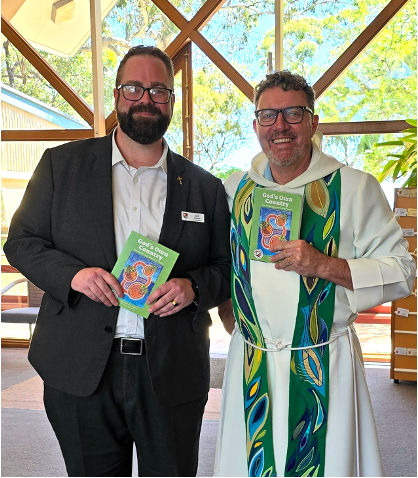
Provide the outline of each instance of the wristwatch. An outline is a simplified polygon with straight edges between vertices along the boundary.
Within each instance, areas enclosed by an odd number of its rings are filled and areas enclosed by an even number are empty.
[[[193,305],[198,306],[199,304],[199,291],[197,283],[191,275],[187,273],[186,273],[182,276],[187,279],[191,282],[192,289],[195,294],[194,300],[193,300],[192,304],[195,304]]]
[[[193,302],[197,307],[199,304],[199,291],[198,286],[195,280],[191,277],[190,276],[192,287],[192,289],[195,294],[195,298],[194,298]]]

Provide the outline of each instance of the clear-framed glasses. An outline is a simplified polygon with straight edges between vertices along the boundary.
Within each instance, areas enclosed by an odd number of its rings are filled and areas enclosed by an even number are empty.
[[[261,126],[269,126],[273,125],[276,121],[279,113],[282,113],[283,118],[286,123],[291,124],[296,124],[300,123],[303,119],[305,110],[309,112],[313,115],[313,111],[309,108],[305,106],[293,106],[282,109],[263,109],[255,111],[255,115],[258,122]]]
[[[161,87],[156,87],[146,88],[138,85],[124,84],[117,87],[118,90],[121,90],[124,98],[129,101],[137,101],[141,99],[146,91],[148,91],[150,97],[154,103],[164,104],[168,103],[173,93],[173,90]]]

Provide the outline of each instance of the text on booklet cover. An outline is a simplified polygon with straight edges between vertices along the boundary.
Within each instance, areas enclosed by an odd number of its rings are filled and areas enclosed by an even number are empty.
[[[132,231],[112,271],[112,273],[118,280],[122,287],[124,294],[123,298],[118,298],[120,306],[146,318],[149,316],[148,307],[146,301],[151,293],[162,284],[166,281],[178,257],[178,253],[138,233]]]
[[[270,249],[275,248],[282,242],[299,239],[299,235],[303,203],[303,195],[291,193],[270,190],[262,188],[255,188],[254,193],[254,209],[250,241],[250,258],[258,261],[270,262],[270,257],[278,252]]]

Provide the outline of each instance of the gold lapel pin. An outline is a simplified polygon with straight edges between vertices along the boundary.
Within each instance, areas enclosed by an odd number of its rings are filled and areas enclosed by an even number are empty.
[[[179,182],[181,186],[182,184],[182,179],[179,175],[177,179]]]

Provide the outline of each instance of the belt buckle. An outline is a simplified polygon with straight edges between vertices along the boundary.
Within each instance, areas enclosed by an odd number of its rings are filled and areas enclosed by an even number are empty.
[[[143,339],[137,338],[123,338],[122,336],[121,341],[120,348],[120,352],[121,354],[130,355],[142,355],[143,353]],[[123,351],[123,345],[124,341],[137,341],[141,343],[141,349],[139,353],[131,352],[127,352]]]

